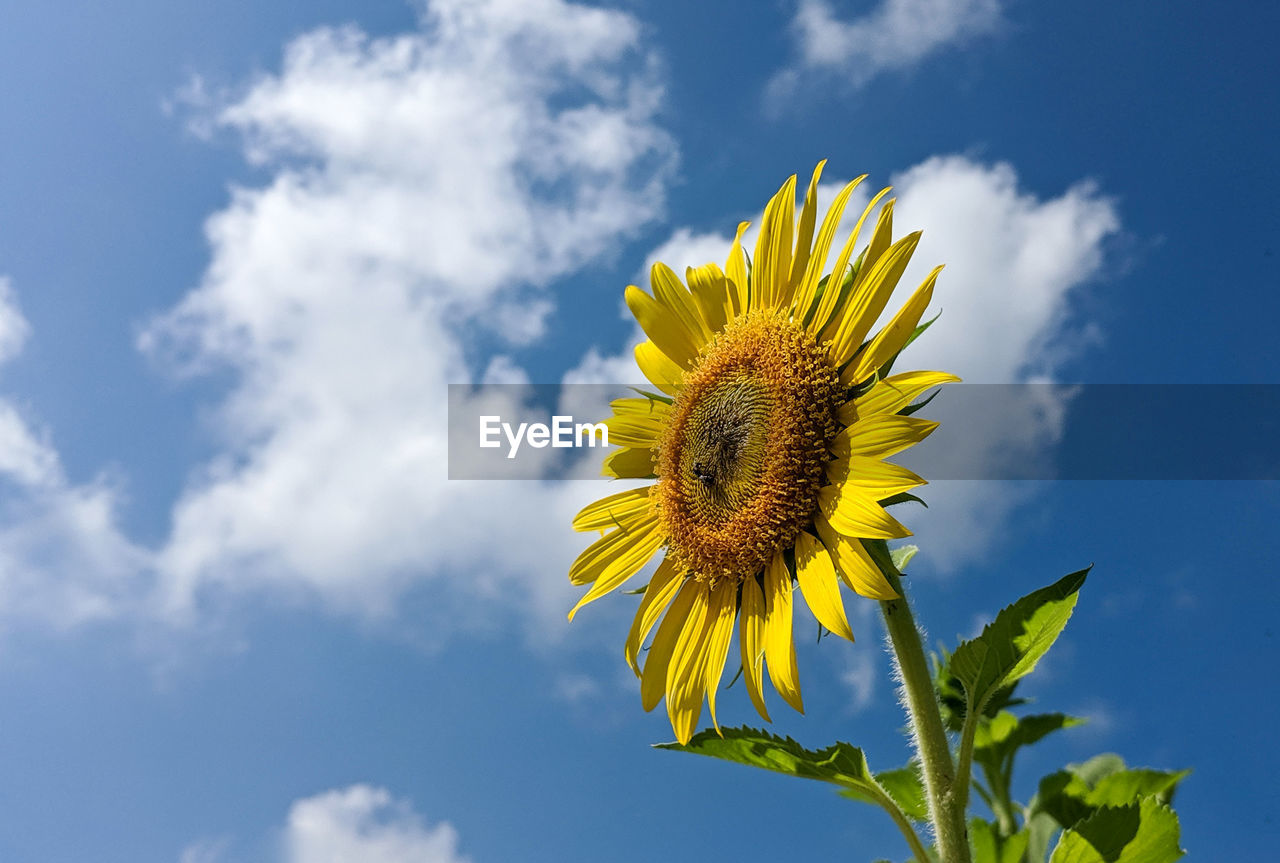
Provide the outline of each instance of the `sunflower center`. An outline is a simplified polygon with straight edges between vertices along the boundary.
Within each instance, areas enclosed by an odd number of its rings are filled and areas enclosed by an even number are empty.
[[[828,456],[827,448],[838,429],[837,414],[841,393],[838,377],[826,350],[802,327],[775,313],[753,312],[733,321],[704,348],[674,401],[671,417],[659,446],[657,495],[658,511],[675,562],[700,579],[743,578],[759,572],[778,549],[790,543],[813,515]]]

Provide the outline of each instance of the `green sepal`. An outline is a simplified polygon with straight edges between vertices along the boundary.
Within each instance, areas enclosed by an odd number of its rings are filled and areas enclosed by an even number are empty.
[[[1002,610],[978,637],[961,643],[950,658],[950,670],[964,687],[969,707],[982,710],[997,691],[1014,683],[1031,671],[1061,633],[1070,617],[1090,567],[1066,576],[1051,586],[1035,591]]]
[[[652,401],[660,402],[669,405],[673,405],[673,398],[663,395],[640,389],[636,387],[627,387],[639,395]]]
[[[919,553],[919,547],[914,545],[903,545],[889,551],[889,555],[894,567],[898,570],[899,574],[903,574],[910,561]]]
[[[900,492],[879,501],[880,505],[885,507],[908,502],[914,502],[928,508],[927,504],[923,499],[916,495],[906,492]]]
[[[1186,853],[1179,846],[1180,828],[1176,814],[1152,795],[1124,806],[1104,807],[1072,828],[1064,830],[1050,858],[1050,863],[1173,863]]]
[[[923,400],[906,406],[897,412],[899,415],[908,416],[912,415],[925,407],[941,392],[941,388],[936,388],[928,397]]]
[[[879,377],[886,377],[891,374],[892,368],[902,353],[941,316],[940,310],[932,319],[916,326],[912,333],[904,343],[902,348],[889,359],[878,371]],[[936,391],[927,400],[909,411],[904,409],[901,413],[913,412],[923,406],[936,395]]]

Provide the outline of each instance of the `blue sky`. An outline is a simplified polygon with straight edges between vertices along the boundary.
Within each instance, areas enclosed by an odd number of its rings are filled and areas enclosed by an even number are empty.
[[[914,267],[947,262],[935,300],[945,313],[911,360],[986,382],[1275,383],[1277,194],[1276,10],[1257,4],[1039,4],[985,0],[576,5],[559,0],[329,3],[52,3],[10,8],[0,31],[0,779],[0,860],[216,863],[462,861],[766,859],[795,849],[867,859],[904,855],[891,823],[818,787],[648,749],[671,735],[662,714],[645,715],[619,652],[631,601],[602,601],[566,625],[574,594],[563,574],[581,544],[567,520],[599,483],[451,483],[444,478],[444,385],[469,380],[627,380],[633,325],[622,316],[621,291],[656,256],[678,266],[723,258],[734,225],[756,214],[783,179],[827,157],[830,183],[864,173],[897,189],[899,230],[925,229]],[[923,550],[912,577],[919,613],[936,639],[970,634],[1001,604],[1092,561],[1096,567],[1062,643],[1027,687],[1041,706],[1091,716],[1021,767],[1023,788],[1062,762],[1113,749],[1137,765],[1196,768],[1179,795],[1184,846],[1201,859],[1261,859],[1280,833],[1273,734],[1278,491],[1275,482],[1070,482],[936,484],[912,522]],[[775,729],[817,746],[838,736],[865,747],[877,769],[907,758],[874,608],[850,598],[856,645],[799,638],[808,716],[775,713]],[[988,449],[1031,438],[1053,447],[1053,417],[1029,417]],[[720,700],[727,723],[753,721],[737,688]]]

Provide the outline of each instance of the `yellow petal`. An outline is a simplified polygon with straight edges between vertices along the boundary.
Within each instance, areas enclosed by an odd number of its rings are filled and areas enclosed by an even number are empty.
[[[642,707],[646,712],[652,710],[665,696],[668,669],[676,641],[685,624],[699,587],[695,579],[685,579],[660,624],[647,654],[641,678]]]
[[[651,558],[665,540],[663,532],[658,529],[656,523],[646,532],[638,529],[632,532],[630,545],[618,544],[607,558],[602,558],[602,565],[591,587],[568,614],[568,618],[571,622],[578,611],[587,604],[619,587],[637,573]]]
[[[780,551],[775,554],[765,571],[764,586],[766,605],[765,630],[765,653],[768,672],[775,688],[787,703],[803,714],[803,706],[800,692],[792,629],[792,580]]]
[[[702,319],[711,333],[719,332],[734,315],[734,305],[730,295],[729,283],[723,271],[713,262],[700,267],[689,267],[686,271],[687,280]]]
[[[642,448],[651,448],[660,440],[666,423],[657,418],[632,414],[623,414],[610,417],[605,422],[608,432],[608,440],[611,445]]]
[[[608,496],[584,507],[572,521],[573,528],[578,531],[601,530],[622,526],[623,523],[633,521],[635,516],[649,512],[649,493],[652,486],[644,486]]]
[[[672,311],[645,292],[634,286],[628,286],[624,294],[626,302],[642,329],[659,349],[681,368],[689,368],[698,354],[700,340]]]
[[[798,314],[807,318],[811,311],[818,285],[821,280],[830,248],[837,230],[844,210],[853,191],[867,176],[862,175],[846,185],[837,195],[825,216],[812,252],[808,258],[804,274],[796,293],[794,306]],[[837,287],[840,279],[835,278],[833,282]],[[856,243],[856,232],[851,239]],[[830,301],[833,305],[835,301],[834,295]]]
[[[764,595],[755,577],[748,577],[743,583],[740,616],[739,642],[743,674],[751,701],[764,721],[771,721],[763,699],[762,683],[765,643],[764,639],[766,612]]]
[[[803,280],[810,255],[814,229],[816,224],[817,188],[826,160],[822,160],[816,166],[806,193],[799,222],[796,231],[795,249],[792,259],[786,301],[790,302],[795,290]]]
[[[705,694],[705,677],[706,647],[710,629],[709,589],[705,583],[697,582],[698,587],[684,625],[677,639],[667,671],[666,694],[668,716],[679,743],[687,743],[696,728]]]
[[[630,564],[634,558],[638,558],[634,571],[639,569],[652,553],[644,556],[643,549],[652,543],[655,550],[664,538],[658,530],[656,516],[645,516],[623,527],[615,528],[583,551],[570,567],[569,576],[571,583],[579,585],[597,581],[602,575],[618,566],[620,559],[625,566]]]
[[[896,199],[890,199],[881,210],[864,261],[864,267],[872,267],[889,247],[892,234],[892,217]]]
[[[640,675],[637,659],[641,645],[662,613],[683,582],[683,577],[670,558],[664,558],[650,580],[625,642],[624,651],[625,659],[636,675]]]
[[[885,414],[877,414],[860,420],[837,434],[830,449],[837,458],[853,456],[865,456],[884,459],[891,456],[923,440],[939,426],[937,422],[914,417]]]
[[[910,404],[923,392],[938,385],[961,380],[956,375],[935,371],[914,371],[893,375],[876,382],[867,392],[842,406],[839,413],[839,422],[844,426],[851,426],[860,419],[883,413],[895,414]]]
[[[719,728],[716,712],[716,695],[722,676],[732,635],[737,608],[737,584],[726,579],[721,581],[712,593],[707,641],[704,652],[705,658],[705,678],[704,687],[713,724],[718,733]]]
[[[840,593],[835,568],[827,549],[815,538],[803,530],[798,536],[795,547],[797,578],[799,586],[807,604],[817,620],[830,631],[853,642],[854,636],[849,626]]]
[[[833,460],[827,466],[827,477],[837,489],[845,485],[855,486],[868,498],[878,501],[926,484],[925,480],[905,467],[868,456],[851,456]]]
[[[649,339],[636,345],[634,353],[637,364],[641,371],[650,382],[662,392],[673,396],[677,394],[683,375],[681,368],[674,362]]]
[[[815,520],[815,525],[822,540],[832,557],[838,572],[849,587],[861,596],[879,600],[897,599],[899,595],[893,588],[858,539],[841,536],[820,513]]]
[[[610,403],[611,410],[618,415],[641,416],[664,420],[670,412],[670,406],[659,400],[643,396],[613,399]]]
[[[820,333],[831,324],[837,323],[830,320],[835,311],[841,294],[840,287],[843,282],[845,273],[853,254],[863,225],[868,215],[876,205],[891,189],[885,187],[867,205],[842,248],[833,267],[828,285],[819,302],[818,309],[809,324],[811,331]],[[867,267],[865,259],[859,277],[866,273]]]
[[[602,475],[617,478],[649,478],[655,476],[654,454],[652,449],[643,447],[626,447],[612,453],[604,458],[602,465]]]
[[[753,307],[772,309],[780,302],[785,280],[789,278],[793,240],[795,175],[792,175],[769,202],[764,211],[752,266]]]
[[[838,490],[835,486],[828,486],[820,490],[818,497],[819,510],[839,532],[848,536],[871,539],[894,539],[910,536],[911,532],[889,514],[877,501],[865,497],[860,490],[850,485]]]
[[[867,380],[902,350],[908,340],[912,335],[931,299],[938,274],[944,268],[937,266],[903,307],[858,355],[842,375],[842,382],[848,385]]]
[[[751,308],[749,280],[742,243],[742,237],[751,223],[744,221],[739,223],[735,237],[725,267],[725,274],[731,286],[730,296],[735,305],[735,316],[743,314]]]
[[[831,348],[831,357],[841,366],[853,356],[888,302],[919,241],[920,232],[915,232],[898,241],[868,269],[864,263],[865,278],[860,277],[847,303],[838,313],[839,321]]]
[[[674,272],[663,262],[655,262],[651,268],[651,282],[655,299],[672,313],[685,327],[694,338],[696,347],[701,348],[711,333],[699,314],[693,298]]]

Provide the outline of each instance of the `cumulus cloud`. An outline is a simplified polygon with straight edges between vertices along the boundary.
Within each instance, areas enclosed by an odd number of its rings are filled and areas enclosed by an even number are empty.
[[[846,86],[860,87],[882,72],[909,68],[949,46],[958,45],[996,29],[1001,21],[1001,0],[882,0],[876,8],[853,20],[841,20],[827,0],[800,0],[790,26],[798,55],[793,64],[777,73],[770,83],[765,98],[776,108],[806,80],[839,78]]]
[[[470,859],[459,853],[457,832],[447,822],[430,825],[405,801],[396,799],[385,789],[361,783],[295,801],[291,806],[273,859],[279,863],[465,863]],[[193,842],[180,855],[180,863],[231,863],[231,842],[228,838]]]
[[[1007,164],[982,165],[960,156],[933,157],[893,178],[898,194],[894,223],[925,231],[905,280],[917,284],[935,262],[946,263],[934,301],[943,314],[925,336],[909,348],[911,367],[947,369],[970,383],[1017,383],[1052,380],[1062,364],[1087,346],[1095,334],[1092,326],[1071,317],[1073,295],[1096,278],[1104,261],[1104,242],[1121,228],[1115,206],[1091,182],[1082,181],[1055,198],[1042,199],[1020,188],[1015,170]],[[912,525],[920,540],[923,559],[945,572],[980,558],[1000,534],[1011,511],[1035,493],[1035,483],[957,480],[934,483],[928,490],[929,510],[912,513]],[[1003,419],[1003,432],[994,439],[966,434],[964,391],[940,398],[934,413],[945,425],[926,446],[952,448],[951,459],[963,459],[978,475],[1011,447],[1029,454],[1048,452],[1058,441],[1068,404],[1061,388],[1036,401],[1023,401]]]
[[[387,790],[366,785],[357,785],[341,790],[331,791],[295,802],[290,810],[285,833],[283,863],[343,863],[356,860],[366,863],[466,863],[467,858],[458,853],[458,834],[447,822],[430,827],[412,809],[407,802],[394,800]]]
[[[119,490],[105,477],[80,485],[69,480],[48,434],[35,426],[12,401],[0,399],[0,618],[41,621],[60,629],[115,616],[138,599],[142,576],[149,564],[149,554],[129,541],[118,528]],[[9,281],[0,276],[0,363],[18,356],[30,331]]]
[[[542,518],[564,519],[592,491],[572,484],[449,482],[446,478],[446,383],[478,380],[520,380],[523,372],[508,359],[472,354],[475,343],[513,345],[540,337],[554,281],[598,259],[662,211],[676,146],[655,119],[663,93],[636,20],[627,14],[554,0],[437,0],[426,7],[420,32],[373,40],[354,28],[324,29],[297,38],[286,50],[282,67],[215,111],[212,123],[242,136],[249,157],[272,171],[267,185],[235,190],[229,205],[206,223],[213,258],[199,286],[146,329],[140,344],[162,367],[188,372],[229,366],[239,380],[219,412],[223,453],[202,469],[174,507],[172,534],[158,557],[169,610],[189,614],[208,590],[275,589],[323,599],[339,610],[389,614],[402,593],[438,574],[468,596],[512,590],[562,619],[571,592],[563,575],[573,541],[549,548]],[[526,550],[537,545],[540,563],[531,567]]]

